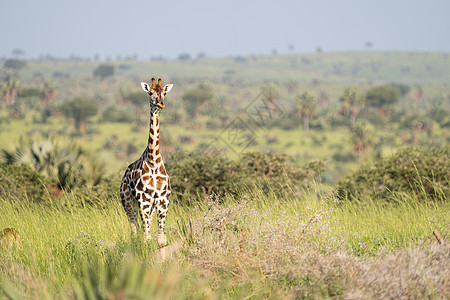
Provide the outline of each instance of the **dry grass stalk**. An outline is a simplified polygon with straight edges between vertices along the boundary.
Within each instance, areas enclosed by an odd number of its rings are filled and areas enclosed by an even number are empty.
[[[444,245],[445,243],[438,230],[434,230],[433,233],[440,245]]]

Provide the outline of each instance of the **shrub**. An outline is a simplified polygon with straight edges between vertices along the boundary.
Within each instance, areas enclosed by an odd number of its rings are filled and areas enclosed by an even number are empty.
[[[324,163],[320,161],[316,161],[310,162],[303,166],[299,167],[287,161],[287,157],[285,154],[265,153],[256,152],[252,153],[246,153],[241,156],[241,168],[248,174],[244,174],[248,180],[247,185],[256,182],[262,189],[277,189],[285,184],[287,180],[297,186],[307,186],[313,179],[317,179],[320,175],[324,168]]]
[[[129,112],[129,110],[124,109],[114,106],[109,106],[103,111],[101,120],[104,122],[110,122],[127,123],[131,123],[134,119],[134,118],[133,114]]]
[[[16,199],[23,198],[31,200],[39,200],[43,198],[45,194],[45,189],[44,185],[48,181],[29,166],[22,164],[13,164],[0,163],[0,198],[10,199],[12,198]]]
[[[241,175],[238,169],[237,164],[223,157],[208,156],[204,156],[200,154],[192,153],[187,154],[175,154],[170,157],[167,162],[167,167],[171,176],[171,183],[173,190],[182,195],[193,194],[200,194],[223,193],[232,190],[233,186],[233,182],[239,181]]]
[[[271,190],[276,191],[282,188],[288,181],[299,187],[308,185],[312,179],[317,178],[323,169],[324,165],[323,162],[312,162],[300,167],[295,166],[287,161],[287,156],[282,154],[264,153],[247,153],[240,156],[240,161],[234,161],[222,156],[207,156],[195,153],[187,154],[173,154],[167,161],[167,168],[171,176],[171,185],[178,195],[184,195],[191,194],[204,196],[214,194],[223,194],[227,193],[236,194],[254,187],[267,191]]]
[[[5,163],[13,165],[12,168],[16,167],[21,164],[27,165],[34,170],[48,178],[50,182],[58,186],[62,189],[72,189],[76,187],[95,186],[101,181],[103,173],[103,166],[98,163],[95,156],[77,144],[73,142],[66,145],[62,145],[52,138],[40,140],[41,139],[21,139],[19,146],[15,150],[9,151],[4,149],[0,152]]]
[[[103,80],[104,79],[106,78],[114,75],[114,66],[110,64],[102,64],[98,66],[93,72],[94,77],[98,77]]]
[[[405,148],[394,155],[380,160],[372,166],[364,167],[354,173],[338,183],[338,193],[341,198],[357,198],[366,196],[375,199],[379,199],[392,200],[395,195],[399,193],[411,193],[421,200],[431,199],[436,200],[448,200],[450,193],[450,147],[446,146],[441,148],[435,148],[426,150],[416,147]]]
[[[105,209],[111,205],[111,201],[118,201],[119,197],[119,193],[120,181],[122,174],[117,173],[106,176],[103,176],[97,185],[95,185],[89,188],[83,187],[72,190],[67,196],[68,201],[72,207],[83,207],[87,206],[96,208],[101,209]]]

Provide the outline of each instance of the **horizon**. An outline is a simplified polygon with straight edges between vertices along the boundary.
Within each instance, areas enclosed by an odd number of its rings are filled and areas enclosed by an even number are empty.
[[[249,58],[253,57],[260,58],[276,57],[305,56],[319,54],[329,55],[336,54],[349,54],[353,53],[358,54],[365,53],[369,54],[374,53],[386,54],[393,53],[430,54],[445,54],[450,53],[450,51],[411,51],[405,50],[401,51],[393,50],[354,50],[332,51],[325,51],[316,49],[316,51],[304,52],[280,53],[261,53],[257,55],[252,53],[243,55],[235,54],[237,55],[211,56],[206,55],[201,57],[191,56],[187,59],[183,59],[179,57],[169,57],[157,56],[145,58],[129,56],[111,57],[103,57],[94,55],[93,57],[85,56],[79,56],[75,54],[66,57],[64,56],[55,56],[50,53],[36,57],[26,57],[20,54],[18,55],[13,54],[2,56],[0,56],[0,61],[5,61],[11,59],[15,59],[32,62],[39,61],[69,61],[104,62],[138,61],[148,62],[153,61],[165,61],[170,62],[174,61],[205,60],[214,60],[242,58]],[[13,49],[13,51],[19,50],[21,49]],[[180,53],[184,55],[188,53]]]

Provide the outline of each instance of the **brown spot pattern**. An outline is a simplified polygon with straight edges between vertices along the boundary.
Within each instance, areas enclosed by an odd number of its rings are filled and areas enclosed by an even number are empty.
[[[161,190],[161,188],[166,178],[161,176],[157,176],[156,179],[156,188],[157,190]]]
[[[169,205],[170,187],[169,177],[163,163],[159,148],[159,119],[156,117],[151,117],[148,145],[143,154],[138,160],[129,165],[123,177],[120,192],[121,201],[131,224],[132,230],[135,234],[138,224],[139,213],[142,220],[146,238],[150,237],[151,217],[150,212],[155,208],[158,218],[158,227],[164,231],[166,213]],[[164,90],[159,79],[157,86],[153,78],[150,90],[152,97],[152,101],[157,100],[163,108]],[[163,231],[163,239],[158,238],[158,242],[161,246],[165,244],[165,237]],[[136,204],[139,204],[140,210],[135,211]]]

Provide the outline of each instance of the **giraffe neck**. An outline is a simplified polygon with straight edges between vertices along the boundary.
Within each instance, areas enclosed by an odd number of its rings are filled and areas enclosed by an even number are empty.
[[[157,113],[151,113],[150,122],[150,126],[147,152],[147,158],[150,163],[151,166],[156,166],[160,164],[162,160],[162,158],[159,149],[159,117]]]

